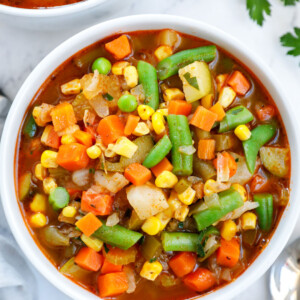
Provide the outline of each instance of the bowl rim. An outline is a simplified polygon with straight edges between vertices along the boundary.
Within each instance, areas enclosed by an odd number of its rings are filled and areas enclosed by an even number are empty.
[[[266,88],[274,100],[281,114],[287,133],[291,150],[291,189],[290,202],[283,214],[279,224],[266,247],[247,269],[247,270],[231,283],[199,298],[207,300],[226,299],[232,298],[249,286],[265,273],[280,253],[286,244],[296,223],[300,210],[300,201],[296,201],[299,197],[300,190],[296,182],[300,169],[300,160],[295,159],[299,149],[299,139],[296,133],[299,124],[288,98],[277,79],[273,75],[271,69],[257,56],[235,38],[219,29],[205,23],[184,17],[158,14],[145,14],[125,17],[114,19],[98,24],[80,32],[61,44],[46,56],[31,73],[21,87],[11,107],[4,128],[1,143],[1,152],[2,162],[0,172],[1,194],[5,215],[14,236],[20,247],[27,257],[40,273],[44,276],[55,286],[63,292],[74,299],[99,299],[99,297],[82,288],[58,272],[54,266],[37,246],[25,224],[18,205],[14,188],[14,167],[12,159],[15,151],[11,151],[13,145],[14,150],[17,142],[18,131],[25,111],[37,90],[46,79],[62,62],[81,49],[112,34],[131,31],[170,28],[211,41],[231,53],[247,66],[258,78]]]

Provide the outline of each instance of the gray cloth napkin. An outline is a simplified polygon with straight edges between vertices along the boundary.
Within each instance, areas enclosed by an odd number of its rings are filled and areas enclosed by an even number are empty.
[[[0,205],[0,300],[33,300],[37,299],[35,285],[36,285],[34,276],[26,260],[20,250],[9,229],[9,227],[6,221],[2,205]],[[1,136],[6,116],[10,106],[10,101],[6,98],[0,95],[0,136]]]

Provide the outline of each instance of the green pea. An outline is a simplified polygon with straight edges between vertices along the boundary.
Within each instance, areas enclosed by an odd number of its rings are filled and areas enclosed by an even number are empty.
[[[132,112],[135,110],[136,110],[138,104],[137,101],[136,97],[132,95],[124,95],[120,97],[118,101],[118,107],[119,107],[121,111],[126,112]]]
[[[100,57],[95,60],[92,65],[92,69],[93,71],[98,70],[99,74],[103,74],[105,75],[109,73],[111,69],[111,65],[110,61],[103,57]]]

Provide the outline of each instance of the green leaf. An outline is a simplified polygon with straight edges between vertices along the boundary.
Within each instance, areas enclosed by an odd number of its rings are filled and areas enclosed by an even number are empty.
[[[271,15],[271,6],[268,0],[247,0],[247,9],[249,10],[249,14],[252,19],[259,25],[262,26],[264,21],[264,13],[267,15]]]
[[[287,52],[288,55],[297,56],[299,56],[300,54],[300,28],[295,27],[294,29],[295,35],[294,35],[291,33],[286,33],[285,35],[281,36],[280,41],[282,45],[282,46],[292,48],[292,49]]]
[[[285,6],[289,6],[293,5],[297,4],[295,3],[300,1],[298,0],[281,0],[284,4]]]
[[[103,98],[108,101],[112,101],[114,98],[108,93],[104,94],[103,93]]]
[[[185,79],[186,79],[189,84],[190,85],[194,87],[195,89],[199,90],[198,82],[197,81],[196,77],[191,77],[191,74],[188,72],[183,75]]]

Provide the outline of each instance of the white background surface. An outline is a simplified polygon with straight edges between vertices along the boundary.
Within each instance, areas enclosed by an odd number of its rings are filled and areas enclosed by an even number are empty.
[[[158,13],[180,15],[204,21],[221,29],[234,36],[263,58],[272,69],[281,82],[287,92],[289,104],[300,113],[299,95],[300,91],[300,75],[299,58],[288,57],[285,53],[286,49],[280,46],[279,37],[296,26],[300,28],[300,3],[295,7],[283,7],[279,0],[270,1],[272,5],[272,17],[267,17],[262,29],[249,18],[246,9],[246,0],[136,0],[124,10],[120,11],[116,5],[112,8],[112,14],[106,18],[126,15],[144,13]],[[45,32],[31,31],[20,28],[8,26],[0,21],[0,87],[12,100],[26,77],[42,58],[64,40],[82,29],[81,25],[58,31],[51,31]],[[271,299],[268,289],[268,272],[264,277],[260,278],[257,282],[236,299],[240,298],[244,300],[261,299]],[[36,276],[38,293],[38,300],[48,300],[53,299],[70,300],[44,279],[38,272],[34,271]],[[291,241],[300,236],[300,220],[292,235]],[[98,22],[104,20],[99,18]]]

